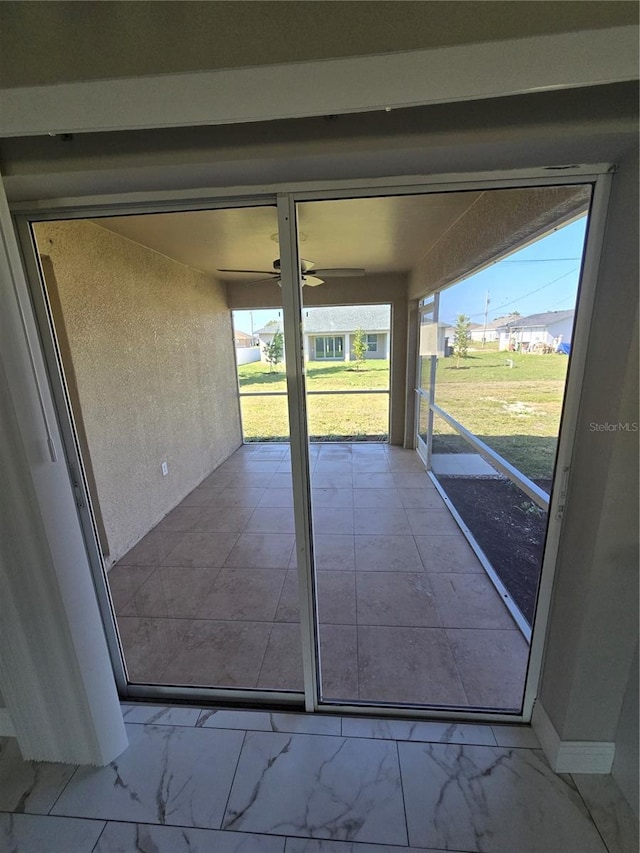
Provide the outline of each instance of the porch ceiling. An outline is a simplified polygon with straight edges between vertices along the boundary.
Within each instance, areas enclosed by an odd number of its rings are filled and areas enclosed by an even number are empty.
[[[410,271],[431,250],[451,227],[478,199],[483,193],[467,192],[451,194],[336,200],[301,203],[298,210],[302,255],[320,267],[364,267],[370,273]],[[218,268],[272,269],[272,263],[278,256],[276,211],[274,207],[254,207],[219,210],[103,218],[94,221],[100,225],[185,264],[224,279],[242,281],[256,279],[257,275],[219,275]]]

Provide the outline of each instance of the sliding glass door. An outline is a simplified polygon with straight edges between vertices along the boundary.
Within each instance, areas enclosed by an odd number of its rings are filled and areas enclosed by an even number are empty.
[[[24,223],[23,236],[33,249],[33,293],[62,416],[79,504],[115,657],[123,653],[123,694],[286,703],[311,710],[375,706],[392,712],[521,716],[545,544],[558,538],[556,471],[565,384],[574,349],[583,346],[575,319],[591,186],[547,183],[542,186],[408,191],[293,193],[195,210],[68,218],[38,214]]]

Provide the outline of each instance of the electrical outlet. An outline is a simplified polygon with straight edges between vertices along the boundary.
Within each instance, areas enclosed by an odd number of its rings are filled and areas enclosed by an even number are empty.
[[[168,465],[166,461],[163,461],[161,467],[163,477],[164,475],[165,477],[168,473]]]

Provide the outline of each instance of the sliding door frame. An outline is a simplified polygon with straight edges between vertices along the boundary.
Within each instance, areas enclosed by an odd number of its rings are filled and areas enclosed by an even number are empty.
[[[30,342],[43,353],[63,435],[69,471],[84,471],[40,277],[39,265],[31,232],[31,223],[47,220],[175,212],[276,204],[278,213],[285,344],[288,353],[287,378],[300,604],[304,693],[128,684],[105,572],[100,555],[85,476],[76,476],[74,487],[79,498],[78,517],[84,535],[118,687],[123,698],[172,699],[238,704],[301,706],[304,700],[305,710],[377,716],[459,720],[529,722],[540,676],[570,465],[611,182],[611,168],[607,163],[558,169],[542,168],[502,172],[348,181],[186,191],[137,193],[14,204],[13,212],[31,292],[19,293],[22,310],[34,313],[40,331],[39,340]],[[304,361],[301,325],[301,302],[296,217],[296,202],[378,196],[421,195],[478,190],[518,189],[583,184],[593,187],[580,281],[578,309],[574,331],[575,342],[568,373],[557,457],[558,488],[554,488],[531,646],[522,714],[510,714],[432,707],[323,702],[319,693],[320,675],[311,519],[308,436],[304,387]]]

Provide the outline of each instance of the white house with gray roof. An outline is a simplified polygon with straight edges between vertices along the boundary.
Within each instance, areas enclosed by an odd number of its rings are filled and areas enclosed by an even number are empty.
[[[515,349],[520,350],[531,350],[537,345],[548,346],[555,350],[559,342],[567,344],[571,343],[574,317],[574,309],[569,310],[551,311],[516,318],[498,328],[499,336],[499,350]]]
[[[354,359],[353,340],[357,330],[361,329],[365,332],[367,344],[366,359],[388,359],[390,350],[390,333],[391,309],[389,305],[366,305],[362,306],[312,307],[303,309],[304,349],[307,361],[348,361]],[[273,321],[258,331],[262,356],[264,361],[264,346],[271,342],[275,333],[282,330],[281,321]]]

